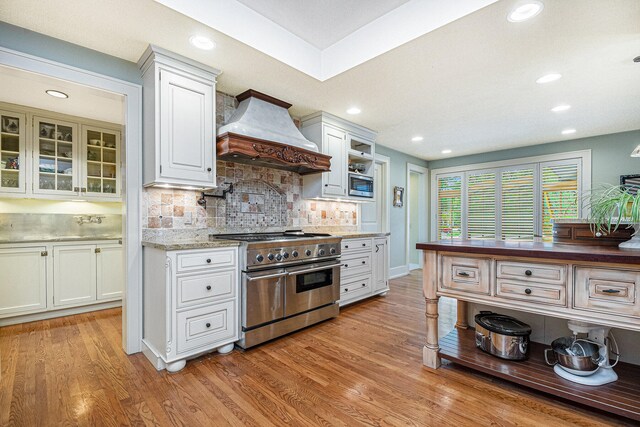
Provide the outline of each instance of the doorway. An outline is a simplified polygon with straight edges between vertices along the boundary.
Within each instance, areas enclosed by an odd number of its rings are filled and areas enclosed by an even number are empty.
[[[370,202],[362,203],[361,208],[361,230],[368,232],[386,232],[390,231],[390,177],[389,173],[390,163],[390,158],[386,156],[376,155],[375,159],[374,178],[374,188],[375,202]]]
[[[427,201],[428,197],[427,186],[427,169],[420,166],[409,163],[407,164],[406,215],[406,240],[407,244],[406,251],[406,257],[409,271],[422,268],[422,259],[421,252],[415,248],[417,243],[426,241],[427,237]]]

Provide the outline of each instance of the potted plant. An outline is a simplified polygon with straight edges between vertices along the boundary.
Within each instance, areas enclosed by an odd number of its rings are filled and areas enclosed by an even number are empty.
[[[635,231],[631,240],[621,243],[618,247],[627,248],[640,249],[640,191],[636,188],[620,186],[607,185],[589,195],[586,205],[590,210],[589,220],[593,232],[598,233],[609,234],[616,231],[621,225],[627,227],[634,227]]]

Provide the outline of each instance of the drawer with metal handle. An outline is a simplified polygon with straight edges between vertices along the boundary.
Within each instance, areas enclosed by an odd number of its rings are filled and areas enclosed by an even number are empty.
[[[496,266],[496,277],[506,279],[516,279],[528,282],[534,282],[538,283],[542,282],[546,283],[562,285],[566,284],[566,266],[553,264],[524,262],[497,261]]]
[[[224,340],[232,340],[237,339],[236,301],[228,301],[199,308],[178,312],[176,316],[177,327],[180,332],[177,335],[177,353],[183,352]]]
[[[371,250],[372,246],[372,238],[363,238],[361,239],[343,239],[341,245],[341,250],[343,255],[355,252],[361,252]]]
[[[461,257],[448,255],[441,255],[440,262],[442,273],[441,280],[439,284],[439,290],[458,292],[465,292],[485,294],[489,294],[490,290],[490,270],[491,260],[484,258]]]
[[[348,277],[352,277],[356,275],[369,274],[371,273],[372,266],[371,265],[371,253],[362,253],[355,255],[347,256],[343,256],[341,260],[342,262],[341,275],[343,278]]]
[[[350,302],[348,301],[359,299],[363,296],[369,295],[371,292],[371,276],[369,275],[367,276],[363,276],[349,280],[350,281],[343,282],[340,288],[340,303],[342,304]]]
[[[505,298],[509,300],[516,300],[527,301],[560,306],[567,306],[567,295],[566,286],[560,285],[537,283],[528,283],[520,281],[507,279],[497,279],[496,296]]]
[[[178,308],[200,304],[204,304],[235,297],[237,284],[237,273],[235,269],[227,269],[222,271],[193,273],[186,275],[178,275],[176,279],[177,287],[177,306]]]
[[[191,251],[184,253],[177,254],[177,271],[178,273],[206,268],[212,268],[229,267],[237,265],[236,254],[236,249],[214,249]]]
[[[640,318],[640,302],[638,296],[640,285],[640,270],[610,270],[605,268],[589,267],[579,267],[575,267],[574,280],[574,308],[632,317]]]

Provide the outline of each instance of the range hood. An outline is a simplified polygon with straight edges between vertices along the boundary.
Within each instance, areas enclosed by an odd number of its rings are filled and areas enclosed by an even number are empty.
[[[239,106],[229,121],[219,129],[216,146],[218,159],[250,164],[292,171],[302,174],[309,174],[329,171],[331,157],[320,153],[316,144],[306,139],[295,126],[287,110],[292,105],[264,94],[253,90],[248,90],[235,97],[239,102]]]

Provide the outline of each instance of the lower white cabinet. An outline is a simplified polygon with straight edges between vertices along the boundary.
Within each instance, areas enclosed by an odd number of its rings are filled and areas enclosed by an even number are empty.
[[[149,246],[144,246],[144,286],[143,297],[144,313],[143,352],[158,370],[163,369],[173,372],[183,369],[188,359],[213,350],[223,353],[230,353],[239,337],[239,295],[238,246],[229,247],[187,250],[165,250]]]
[[[93,241],[80,244],[71,242],[45,242],[32,244],[0,245],[0,312],[0,326],[16,323],[54,317],[61,315],[73,314],[73,310],[88,311],[82,307],[96,304],[116,302],[121,299],[124,285],[124,275],[122,245],[116,241]],[[102,309],[110,306],[103,304]]]
[[[45,310],[47,306],[46,296],[47,284],[47,253],[45,245],[20,248],[0,249],[0,317],[12,316],[23,313]]]
[[[388,276],[389,272],[388,261],[388,237],[383,235],[378,237],[355,238],[343,239],[341,246],[342,251],[341,258],[342,263],[341,274],[340,305],[346,305],[375,295],[386,294],[388,290]]]

